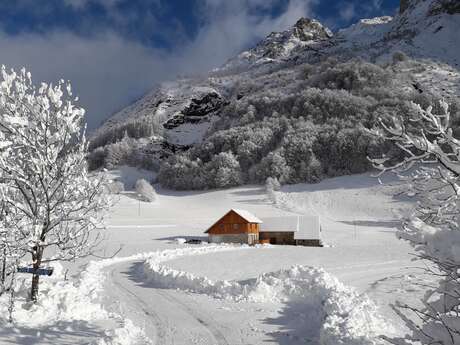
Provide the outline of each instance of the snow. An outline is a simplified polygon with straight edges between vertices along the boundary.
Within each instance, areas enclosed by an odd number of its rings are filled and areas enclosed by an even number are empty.
[[[186,146],[195,144],[201,142],[205,136],[207,132],[211,127],[212,123],[216,121],[216,117],[211,117],[211,119],[205,119],[198,123],[197,124],[187,123],[182,124],[172,129],[166,131],[165,135],[168,142],[175,145],[182,145]]]
[[[8,313],[7,309],[9,294],[5,294],[0,297],[0,324],[4,328],[0,335],[0,343],[11,337],[15,338],[15,344],[30,344],[33,338],[33,344],[65,343],[78,344],[117,345],[135,345],[150,344],[142,329],[135,325],[128,319],[124,319],[119,315],[107,312],[98,301],[98,294],[102,289],[101,270],[103,266],[99,263],[93,263],[81,274],[81,280],[77,283],[64,279],[64,271],[61,265],[55,263],[53,276],[41,278],[40,293],[40,301],[36,304],[26,302],[27,294],[30,288],[30,275],[19,275],[17,282],[17,292],[13,316],[14,324],[7,323]]]
[[[391,328],[378,313],[377,307],[365,296],[361,296],[352,289],[346,287],[335,278],[321,269],[303,266],[296,266],[280,271],[263,274],[256,279],[241,283],[233,281],[212,281],[204,277],[197,277],[192,274],[171,269],[159,264],[165,261],[165,257],[170,258],[177,256],[202,254],[208,252],[208,247],[193,249],[162,252],[147,259],[144,268],[145,277],[157,288],[180,289],[218,298],[230,299],[240,302],[250,302],[255,303],[280,301],[287,303],[294,301],[305,311],[309,313],[309,319],[303,321],[311,333],[309,338],[312,342],[326,345],[345,344],[375,344],[380,343],[378,336],[382,334],[388,334],[392,332]],[[228,248],[211,247],[212,251],[226,250]]]
[[[387,16],[370,19],[363,19],[347,28],[342,29],[338,32],[337,37],[340,40],[344,40],[348,41],[352,45],[367,46],[378,41],[382,39],[383,35],[388,32],[391,28],[391,23],[394,18]],[[348,44],[345,41],[344,44]]]
[[[124,165],[117,168],[118,169],[110,170],[107,175],[107,178],[114,181],[119,181],[123,183],[126,190],[133,189],[137,181],[141,179],[144,179],[148,181],[154,181],[156,177],[156,173],[148,170],[132,167]]]
[[[281,217],[264,217],[263,222],[260,229],[264,232],[292,232],[298,230],[298,216],[285,216]]]
[[[268,232],[294,232],[294,239],[302,240],[303,239],[320,239],[320,220],[318,216],[312,216],[298,215],[296,216],[289,216],[269,217],[263,218],[263,223],[261,227],[261,231]]]
[[[298,240],[307,239],[320,239],[320,230],[321,232],[320,223],[320,217],[316,216],[316,217],[312,216],[308,217],[304,216],[298,218],[298,231],[294,235],[294,239]]]
[[[249,222],[254,223],[263,223],[263,221],[258,218],[253,214],[250,212],[246,210],[238,209],[232,209],[233,211]]]
[[[162,203],[141,203],[123,194],[111,212],[105,241],[97,255],[111,255],[121,246],[120,257],[91,263],[86,259],[67,265],[69,281],[43,279],[42,300],[47,307],[39,307],[26,321],[37,315],[52,326],[36,325],[42,332],[50,327],[60,328],[63,337],[72,337],[72,343],[81,344],[85,327],[91,328],[94,335],[115,343],[114,337],[133,337],[142,332],[155,342],[186,344],[217,344],[225,339],[230,344],[256,344],[271,342],[293,345],[320,338],[331,344],[339,343],[336,336],[346,336],[348,344],[356,344],[358,337],[364,344],[378,332],[404,332],[400,321],[388,305],[399,299],[414,303],[424,292],[415,285],[419,281],[419,264],[412,262],[411,247],[396,238],[397,218],[411,206],[406,199],[392,197],[400,188],[398,181],[384,179],[381,185],[376,178],[364,174],[330,179],[314,185],[303,184],[284,187],[276,195],[276,204],[269,200],[262,185],[201,192],[180,192],[161,189],[156,190]],[[300,214],[321,216],[322,238],[329,246],[325,248],[285,246],[260,246],[255,248],[243,246],[187,245],[184,241],[193,238],[206,239],[204,230],[232,208],[246,210],[261,219],[273,217],[291,217]],[[47,281],[60,287],[61,291],[47,297]],[[0,344],[13,336],[13,329],[0,333]],[[327,315],[328,322],[320,322],[316,315]],[[378,326],[379,315],[389,323]],[[68,324],[75,329],[75,333],[63,330]],[[48,343],[44,337],[37,339],[37,344]],[[24,335],[31,329],[21,325]],[[129,320],[139,328],[133,329]],[[368,315],[371,321],[363,324]]]

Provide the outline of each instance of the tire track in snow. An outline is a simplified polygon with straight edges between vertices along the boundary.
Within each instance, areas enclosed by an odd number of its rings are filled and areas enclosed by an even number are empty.
[[[145,286],[130,277],[133,264],[143,264],[144,260],[152,255],[158,255],[161,262],[171,260],[177,256],[174,249],[156,252],[139,254],[112,261],[108,260],[101,268],[107,270],[108,276],[107,283],[117,291],[106,290],[111,300],[126,301],[123,305],[129,313],[128,317],[136,320],[147,325],[152,324],[152,327],[144,327],[147,334],[151,339],[155,339],[155,344],[166,345],[174,344],[179,345],[199,344],[214,345],[231,345],[219,328],[220,326],[211,320],[202,312],[190,304],[175,297],[169,292],[149,286]],[[219,251],[244,249],[239,247],[226,247],[193,248],[185,249],[186,255],[199,255]],[[185,255],[179,252],[179,256]],[[161,257],[162,253],[167,255]]]
[[[113,284],[126,298],[127,301],[134,304],[134,309],[130,309],[135,313],[140,310],[142,314],[142,319],[153,322],[156,333],[154,333],[155,344],[169,345],[172,344],[192,344],[198,342],[199,344],[220,345],[230,345],[227,341],[224,336],[212,322],[207,320],[203,315],[186,304],[173,297],[167,292],[149,287],[144,287],[135,283],[127,277],[125,278],[120,270],[124,266],[114,266],[110,271],[110,277]],[[147,334],[152,335],[152,327],[146,327]],[[164,311],[162,314],[156,312],[155,309]],[[142,298],[148,295],[148,298]],[[168,322],[169,319],[174,322]],[[182,322],[175,322],[178,320]]]
[[[115,271],[118,267],[114,266],[109,271],[110,282],[123,294],[137,306],[138,310],[141,310],[146,317],[153,319],[155,326],[156,333],[155,334],[155,344],[162,345],[173,344],[173,341],[166,342],[170,336],[167,331],[168,327],[163,323],[161,319],[155,311],[145,309],[145,302],[130,290],[121,284],[115,277]]]
[[[181,307],[189,314],[195,318],[196,320],[210,331],[217,342],[216,345],[231,345],[226,339],[222,332],[216,327],[209,320],[205,320],[205,318],[202,314],[185,303],[170,295],[168,292],[159,290],[158,293],[164,298]]]

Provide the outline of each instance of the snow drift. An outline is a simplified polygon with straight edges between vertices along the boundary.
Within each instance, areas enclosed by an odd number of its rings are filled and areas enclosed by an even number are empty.
[[[311,338],[323,345],[334,345],[339,344],[360,345],[377,344],[381,342],[379,338],[379,334],[392,332],[391,326],[387,324],[379,314],[376,306],[370,299],[357,293],[354,289],[345,286],[334,277],[322,269],[303,266],[294,266],[288,269],[264,274],[255,279],[243,282],[222,280],[216,281],[166,267],[160,263],[183,255],[197,255],[209,253],[214,251],[233,249],[230,247],[224,248],[218,246],[214,247],[191,248],[159,252],[146,260],[143,269],[144,278],[156,288],[170,288],[208,295],[220,299],[232,300],[236,302],[271,302],[292,303],[306,311],[308,316],[305,325],[312,331]]]
[[[89,262],[85,271],[82,272],[80,282],[65,281],[62,265],[54,263],[54,275],[42,280],[40,287],[40,300],[35,304],[27,301],[27,296],[30,289],[30,276],[18,276],[15,287],[16,295],[13,316],[14,320],[13,324],[8,323],[8,310],[9,294],[5,293],[0,298],[0,325],[4,330],[4,336],[8,337],[9,332],[14,338],[18,328],[23,329],[26,335],[29,329],[35,333],[35,343],[41,343],[41,333],[45,337],[48,330],[67,324],[69,333],[80,328],[93,328],[96,339],[88,339],[88,344],[101,345],[139,345],[150,344],[150,340],[146,338],[144,331],[129,320],[118,314],[110,313],[103,308],[99,301],[104,282],[102,270],[108,266],[127,259],[123,258]],[[102,329],[97,326],[112,324],[115,326]],[[64,338],[67,331],[63,331]]]

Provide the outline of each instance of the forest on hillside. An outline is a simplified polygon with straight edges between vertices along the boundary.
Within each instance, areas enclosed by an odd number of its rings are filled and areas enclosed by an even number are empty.
[[[365,172],[371,168],[368,158],[395,148],[382,143],[366,130],[374,126],[379,118],[384,119],[394,115],[410,118],[412,110],[411,101],[425,107],[438,101],[428,90],[424,90],[410,82],[410,74],[401,71],[422,71],[424,66],[400,53],[394,53],[392,63],[380,65],[355,58],[345,61],[332,57],[327,58],[314,64],[302,64],[286,69],[280,68],[257,78],[241,78],[226,90],[228,102],[219,112],[218,118],[200,144],[164,155],[161,159],[145,150],[146,136],[162,136],[162,127],[158,125],[158,119],[150,118],[133,119],[115,132],[115,137],[123,138],[116,143],[105,142],[93,144],[93,150],[89,157],[90,167],[112,167],[124,164],[157,170],[159,182],[166,187],[176,189],[200,189],[228,187],[248,183],[264,183],[269,176],[284,184],[305,182],[314,183],[329,177]],[[458,102],[451,102],[450,109],[454,128],[458,126],[460,115]]]

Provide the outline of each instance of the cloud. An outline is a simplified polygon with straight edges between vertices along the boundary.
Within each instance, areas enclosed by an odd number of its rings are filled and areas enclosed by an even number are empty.
[[[299,0],[290,0],[283,12],[273,18],[269,15],[261,16],[253,11],[254,7],[263,6],[273,6],[280,1],[273,0],[236,0],[232,1],[220,0],[206,0],[203,14],[206,18],[206,23],[198,33],[195,39],[187,47],[188,54],[195,61],[200,62],[200,55],[202,64],[212,67],[218,66],[226,60],[264,37],[272,31],[282,31],[293,25],[301,16],[312,16],[311,5],[317,1]]]
[[[90,128],[97,126],[105,117],[128,103],[153,86],[154,82],[168,79],[175,63],[174,59],[169,59],[163,52],[151,49],[134,42],[130,42],[112,34],[107,34],[89,39],[80,37],[70,33],[53,33],[45,36],[31,34],[11,37],[4,34],[0,34],[0,61],[7,66],[17,68],[24,66],[30,70],[36,83],[43,81],[56,81],[62,78],[72,81],[74,93],[80,97],[81,104],[87,109],[87,120]]]
[[[348,21],[352,20],[356,16],[356,12],[355,5],[352,3],[347,3],[340,7],[339,14],[342,20]]]
[[[236,0],[232,1],[216,0],[200,0],[203,6],[200,10],[203,20],[196,35],[187,41],[173,37],[178,40],[172,44],[170,49],[153,48],[110,30],[104,30],[92,36],[82,36],[69,31],[55,31],[43,33],[24,33],[12,36],[0,31],[0,63],[16,68],[26,66],[32,73],[35,82],[54,81],[61,79],[72,80],[74,93],[80,96],[81,103],[87,110],[88,127],[93,130],[109,115],[125,106],[149,90],[157,83],[174,78],[179,74],[194,74],[204,72],[222,64],[229,58],[272,31],[282,30],[293,24],[299,17],[311,14],[312,1],[291,0],[281,13],[276,16],[260,15],[253,11],[255,6],[267,7],[270,2],[276,4],[277,0]],[[65,0],[73,6],[85,6],[88,0]],[[98,0],[110,5],[118,0]]]

